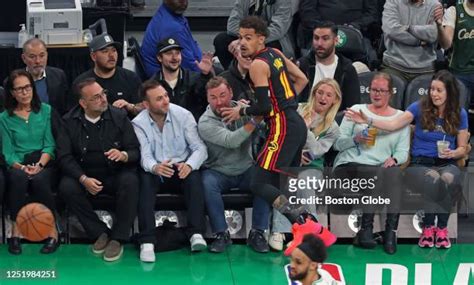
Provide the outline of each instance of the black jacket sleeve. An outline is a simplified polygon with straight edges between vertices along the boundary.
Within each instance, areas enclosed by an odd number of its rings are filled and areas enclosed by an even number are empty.
[[[122,141],[123,147],[122,151],[126,151],[128,155],[128,160],[126,165],[135,166],[138,164],[140,157],[140,153],[139,148],[140,146],[132,125],[130,121],[127,116],[123,116],[121,129],[123,133]]]
[[[85,173],[77,162],[73,154],[73,146],[69,132],[71,132],[69,128],[74,126],[68,125],[66,121],[63,126],[65,126],[59,133],[57,140],[57,149],[56,147],[58,158],[58,163],[61,170],[63,174],[71,177],[75,179],[79,179]]]
[[[66,75],[62,69],[47,66],[46,69],[46,83],[47,81],[48,94],[51,106],[58,111],[60,115],[64,115],[68,110],[68,104],[67,104],[69,93],[68,83]]]
[[[312,87],[312,83],[314,79],[314,64],[311,63],[309,59],[311,55],[314,59],[314,54],[312,51],[311,53],[298,59],[298,65],[301,71],[305,74],[309,81],[307,85],[305,87],[300,93],[297,98],[299,103],[300,102],[307,102],[309,98],[309,94]],[[310,69],[313,68],[312,70]]]
[[[191,96],[190,101],[192,106],[192,110],[190,110],[195,118],[198,123],[200,117],[205,111],[208,103],[207,100],[206,84],[212,77],[212,72],[206,75],[199,73],[192,72],[190,75],[192,81],[189,92]]]
[[[357,73],[355,69],[351,64],[347,64],[344,68],[343,74],[340,82],[341,86],[342,98],[342,102],[339,110],[344,110],[356,104],[360,104],[360,85]]]

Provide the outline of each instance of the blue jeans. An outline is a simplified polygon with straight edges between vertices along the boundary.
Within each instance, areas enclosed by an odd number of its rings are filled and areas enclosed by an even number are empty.
[[[285,233],[291,233],[292,225],[288,219],[279,212],[277,210],[273,210],[272,228],[272,232]],[[304,179],[307,177],[316,177],[318,180],[323,178],[322,172],[317,169],[308,168],[300,173],[298,176],[299,179]],[[314,190],[304,189],[300,189],[293,194],[290,194],[300,198],[309,198],[315,195]],[[310,213],[317,217],[316,210],[316,205],[312,204],[305,205],[305,209]]]
[[[207,206],[208,215],[213,233],[218,233],[226,231],[227,226],[224,214],[224,205],[221,194],[230,191],[231,188],[239,188],[240,191],[244,190],[249,191],[250,178],[253,166],[241,175],[233,176],[229,176],[213,170],[211,169],[202,170],[202,176],[204,188],[206,206]],[[253,205],[252,224],[253,229],[265,230],[268,228],[270,207],[261,197],[254,197]]]
[[[406,170],[406,179],[413,189],[423,189],[424,205],[425,216],[423,219],[423,223],[426,227],[435,225],[435,217],[438,217],[437,227],[442,228],[447,227],[448,219],[450,214],[450,210],[452,206],[452,194],[455,190],[456,187],[460,187],[461,183],[461,171],[455,164],[448,164],[444,166],[435,166],[423,164],[418,164],[412,163]]]

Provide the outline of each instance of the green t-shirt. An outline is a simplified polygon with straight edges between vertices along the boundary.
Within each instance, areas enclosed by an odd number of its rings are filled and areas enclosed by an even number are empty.
[[[324,166],[324,161],[325,163],[324,156],[319,157],[321,158],[317,158],[311,161],[312,162],[304,167],[306,167],[313,168],[321,170],[323,170]],[[319,138],[321,138],[325,136],[327,132],[326,130],[319,135]]]
[[[43,153],[47,153],[54,159],[55,142],[51,130],[51,107],[47,104],[42,103],[39,113],[31,112],[27,121],[26,120],[14,114],[11,117],[6,110],[0,114],[0,129],[2,137],[2,150],[7,166],[11,167],[15,163],[23,163],[25,155],[39,150]]]
[[[458,1],[456,8],[456,19],[453,43],[453,50],[449,68],[457,73],[474,73],[474,17],[470,16],[465,9],[462,1]]]

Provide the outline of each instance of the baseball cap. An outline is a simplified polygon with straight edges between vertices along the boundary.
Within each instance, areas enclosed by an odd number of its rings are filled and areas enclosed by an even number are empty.
[[[176,40],[172,38],[166,38],[159,42],[157,47],[158,49],[158,54],[165,52],[172,49],[177,49],[182,50],[182,48]]]
[[[114,41],[112,37],[108,34],[104,33],[93,38],[91,42],[88,45],[90,49],[91,53],[102,49],[107,47],[111,45],[115,46],[117,49],[121,48],[121,44],[117,42]]]

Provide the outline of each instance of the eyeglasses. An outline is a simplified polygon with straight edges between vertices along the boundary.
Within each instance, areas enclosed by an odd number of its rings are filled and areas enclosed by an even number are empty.
[[[376,94],[378,94],[385,95],[389,93],[389,90],[383,89],[376,89],[370,88],[370,92]]]
[[[12,88],[13,92],[17,93],[26,92],[31,92],[32,90],[32,86],[31,84],[27,84],[27,85],[19,87],[16,87]]]
[[[96,103],[101,101],[100,100],[103,98],[106,98],[108,94],[108,90],[104,89],[99,93],[94,95],[93,95],[91,99],[87,100],[88,101]]]

